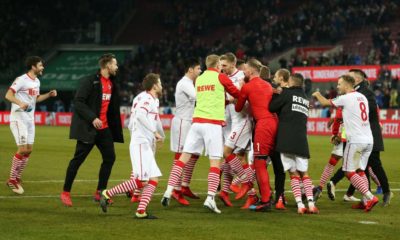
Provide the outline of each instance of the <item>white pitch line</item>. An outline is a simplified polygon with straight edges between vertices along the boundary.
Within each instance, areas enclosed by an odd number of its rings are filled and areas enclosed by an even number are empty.
[[[61,196],[59,195],[16,195],[12,196],[0,196],[0,199],[18,199],[37,198],[58,198]],[[72,195],[73,198],[78,197],[93,197],[93,195],[83,194],[78,194],[76,195],[72,194]],[[346,189],[336,189],[336,192],[345,192],[348,190]],[[400,192],[400,188],[395,188],[397,189],[391,189],[392,192]],[[164,194],[162,193],[155,193],[153,195],[159,196]],[[207,195],[207,193],[203,192],[205,193],[198,193],[196,194],[203,195]],[[292,191],[285,191],[285,193],[289,193]],[[118,196],[123,196],[123,194],[122,194]]]

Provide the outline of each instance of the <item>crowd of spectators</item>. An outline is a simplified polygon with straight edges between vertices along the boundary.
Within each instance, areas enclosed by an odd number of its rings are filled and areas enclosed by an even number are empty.
[[[168,31],[160,40],[152,41],[140,46],[137,55],[128,55],[121,67],[124,104],[129,105],[132,98],[137,92],[132,86],[137,86],[146,73],[151,72],[160,73],[164,86],[164,95],[161,101],[161,106],[174,106],[174,86],[184,73],[182,62],[187,56],[205,56],[209,53],[223,53],[229,51],[234,52],[238,58],[256,57],[267,64],[267,57],[273,54],[294,46],[304,46],[309,44],[334,43],[343,37],[347,32],[363,26],[380,26],[395,18],[400,1],[367,1],[363,0],[349,1],[342,0],[330,1],[301,1],[300,5],[295,1],[254,1],[250,2],[243,0],[232,1],[224,0],[213,0],[204,2],[192,1],[170,1],[170,6],[165,8],[159,15],[158,20]],[[283,67],[299,66],[338,65],[356,65],[365,62],[359,55],[342,51],[332,56],[321,55],[317,58],[305,59],[298,55],[294,55],[290,60],[283,63]],[[215,30],[229,26],[232,31],[219,39],[210,42],[208,38]],[[297,3],[297,5],[288,11],[283,11],[284,3],[289,6]]]

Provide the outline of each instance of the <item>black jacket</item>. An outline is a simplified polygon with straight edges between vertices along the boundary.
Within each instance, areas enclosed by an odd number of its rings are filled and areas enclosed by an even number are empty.
[[[291,87],[289,88],[283,88],[283,89],[280,95],[274,95],[269,107],[269,111],[278,113],[279,121],[276,143],[276,151],[283,153],[293,154],[307,158],[310,158],[307,136],[307,123],[309,107],[309,102],[302,88],[300,87]]]
[[[363,81],[355,87],[356,91],[360,92],[362,94],[367,98],[369,107],[369,120],[372,133],[374,142],[373,147],[373,151],[384,151],[384,147],[382,134],[381,129],[379,122],[379,118],[377,108],[376,99],[374,94],[373,91],[368,88],[368,86],[367,82]]]
[[[95,118],[99,119],[102,101],[102,87],[100,77],[100,73],[88,77],[81,80],[80,85],[73,100],[74,106],[74,110],[70,130],[70,139],[75,139],[83,142],[94,143],[97,130],[94,127],[92,123]],[[107,116],[108,125],[113,137],[114,142],[124,142],[120,117],[120,108],[119,91],[114,78],[110,77],[113,85],[112,90],[112,96],[108,107]]]

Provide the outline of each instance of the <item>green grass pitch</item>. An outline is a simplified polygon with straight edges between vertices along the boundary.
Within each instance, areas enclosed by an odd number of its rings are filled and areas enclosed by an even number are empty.
[[[132,203],[124,196],[117,196],[107,214],[102,213],[97,203],[91,200],[97,184],[97,176],[101,159],[97,149],[93,150],[81,168],[72,189],[73,208],[65,208],[59,200],[67,165],[73,154],[75,142],[68,139],[68,127],[37,127],[34,150],[23,176],[25,195],[17,196],[8,189],[4,183],[8,177],[12,156],[16,149],[15,144],[8,126],[0,126],[0,174],[2,183],[0,187],[0,239],[102,239],[212,239],[353,239],[400,239],[400,199],[399,195],[400,183],[400,139],[385,139],[386,151],[382,153],[382,158],[394,195],[391,206],[385,208],[379,205],[369,213],[351,209],[351,203],[342,202],[343,191],[337,193],[337,199],[334,203],[328,199],[325,192],[317,204],[320,210],[320,215],[297,215],[291,192],[287,194],[289,202],[288,210],[257,213],[239,209],[244,201],[233,201],[235,208],[226,208],[218,199],[217,203],[222,211],[220,215],[212,214],[202,207],[207,187],[207,174],[209,163],[202,157],[196,166],[191,187],[195,192],[202,193],[203,200],[190,200],[191,206],[187,207],[179,206],[173,199],[169,208],[163,208],[160,203],[161,195],[165,190],[173,156],[169,149],[168,139],[156,154],[157,161],[164,175],[147,210],[161,219],[155,220],[135,220],[132,215],[138,205]],[[309,136],[311,156],[309,173],[316,184],[330,155],[331,147],[328,137],[319,137]],[[110,179],[109,188],[130,177],[131,166],[129,156],[129,132],[125,131],[125,144],[116,144],[117,158]],[[345,179],[336,188],[343,190],[347,187],[348,183]],[[286,190],[290,190],[289,182],[286,182]],[[271,168],[271,180],[273,175]]]

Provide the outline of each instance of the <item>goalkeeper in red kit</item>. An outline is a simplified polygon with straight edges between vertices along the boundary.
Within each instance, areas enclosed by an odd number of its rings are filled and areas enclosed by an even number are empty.
[[[255,123],[253,142],[254,152],[254,163],[256,174],[257,182],[259,186],[261,197],[260,201],[256,204],[251,206],[249,209],[257,211],[267,211],[271,209],[271,204],[270,200],[271,194],[268,171],[267,170],[267,162],[269,158],[273,153],[278,123],[277,115],[269,111],[269,105],[271,101],[273,93],[273,88],[269,83],[260,78],[260,72],[265,67],[257,59],[251,59],[245,64],[244,71],[246,80],[248,81],[241,89],[239,97],[235,107],[236,112],[240,112],[248,100]],[[241,190],[237,195],[242,195],[253,187],[249,184],[242,184]]]

